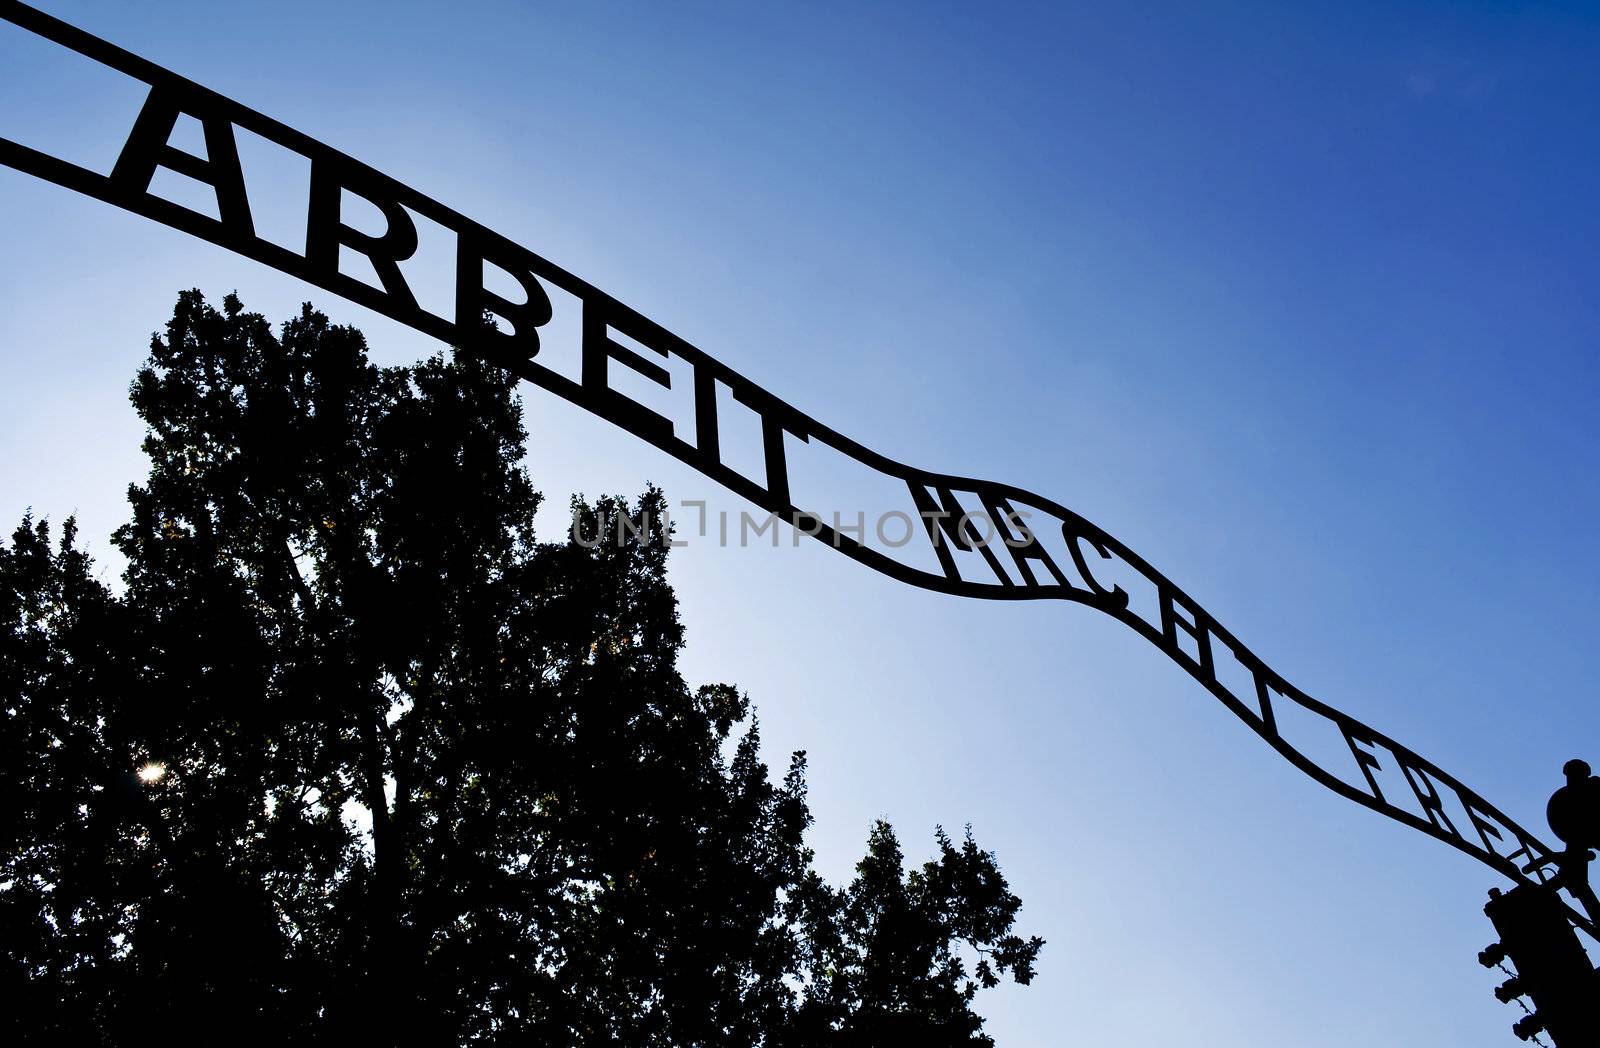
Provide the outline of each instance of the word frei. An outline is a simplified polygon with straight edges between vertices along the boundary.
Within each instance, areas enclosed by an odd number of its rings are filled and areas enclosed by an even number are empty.
[[[1117,539],[1061,504],[1012,485],[922,470],[872,451],[770,393],[713,357],[572,273],[365,164],[238,103],[14,0],[0,0],[4,20],[141,82],[149,92],[109,172],[95,171],[8,139],[0,139],[1,163],[196,236],[349,299],[465,351],[480,354],[532,383],[599,416],[699,471],[764,511],[760,532],[781,522],[896,580],[937,592],[986,599],[1056,599],[1082,604],[1123,622],[1165,654],[1294,766],[1336,793],[1451,845],[1515,881],[1549,881],[1555,865],[1553,851],[1475,792],[1411,749],[1300,691],[1214,619],[1197,601]],[[824,447],[901,487],[906,508],[877,516],[869,532],[866,515],[826,518],[794,504],[788,454],[806,447]],[[258,235],[236,139],[242,128],[309,163],[309,191],[302,246],[289,248]],[[417,217],[442,226],[454,238],[454,295],[448,310],[425,309],[400,267],[419,248]],[[562,290],[579,304],[580,368],[576,378],[539,363],[540,330],[555,316],[546,285]],[[719,413],[727,403],[747,408],[758,421],[761,466],[753,479],[725,461]],[[693,425],[678,424],[615,387],[618,366],[651,387],[674,388],[673,365],[688,376]],[[162,171],[185,175],[214,196],[214,215],[191,209],[151,190]],[[357,230],[343,209],[351,196],[366,202],[387,224],[379,234]],[[203,131],[203,154],[171,144],[180,117],[196,120]],[[518,301],[486,288],[486,269],[501,271],[522,290]],[[366,283],[341,270],[341,257],[365,257],[377,281]],[[933,557],[926,567],[889,553],[920,543]],[[1593,933],[1593,926],[1574,911],[1573,921]]]

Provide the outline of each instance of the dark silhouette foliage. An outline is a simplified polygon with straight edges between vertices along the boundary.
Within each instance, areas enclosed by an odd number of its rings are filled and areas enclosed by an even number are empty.
[[[909,872],[890,826],[876,824],[853,884],[833,889],[812,870],[802,753],[773,781],[747,699],[727,684],[690,689],[675,666],[684,635],[666,573],[660,492],[574,505],[585,534],[623,535],[623,541],[538,543],[532,526],[539,499],[521,466],[525,436],[513,378],[466,355],[388,369],[369,364],[362,335],[306,307],[280,334],[229,295],[220,312],[187,291],[131,389],[147,428],[148,480],[130,490],[132,517],[113,539],[128,561],[122,588],[107,589],[75,544],[74,527],[25,520],[0,554],[0,994],[8,1043],[123,1044],[191,1037],[234,1043],[826,1046],[987,1045],[973,995],[1006,975],[1026,984],[1042,941],[1013,934],[1018,903],[989,853],[938,833],[936,858]]]

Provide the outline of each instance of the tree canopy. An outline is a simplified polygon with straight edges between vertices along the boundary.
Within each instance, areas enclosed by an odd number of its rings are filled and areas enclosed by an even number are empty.
[[[151,467],[113,541],[128,563],[119,588],[103,585],[76,541],[75,527],[25,519],[0,554],[0,993],[11,1043],[123,1044],[190,1034],[262,1043],[779,1046],[987,1045],[974,995],[1005,977],[1028,983],[1042,942],[1014,932],[1019,903],[990,853],[938,831],[932,859],[909,868],[891,826],[876,823],[852,883],[831,887],[813,870],[803,752],[775,780],[759,754],[759,730],[746,696],[725,683],[690,688],[676,668],[685,633],[667,576],[661,492],[573,503],[583,534],[620,537],[599,543],[536,540],[537,495],[522,465],[526,435],[512,376],[465,354],[385,369],[369,362],[362,334],[307,307],[278,332],[230,294],[218,309],[185,291],[130,389]]]

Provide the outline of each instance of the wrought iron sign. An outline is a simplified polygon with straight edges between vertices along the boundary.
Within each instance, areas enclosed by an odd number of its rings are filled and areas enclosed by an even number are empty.
[[[91,170],[9,139],[0,139],[0,160],[8,166],[163,223],[364,305],[428,335],[487,356],[525,379],[625,429],[809,535],[894,580],[942,593],[989,599],[1058,599],[1087,605],[1124,623],[1157,647],[1295,767],[1350,800],[1441,840],[1518,882],[1545,883],[1554,877],[1555,853],[1481,796],[1406,746],[1300,691],[1217,621],[1201,604],[1127,546],[1072,510],[1020,487],[928,471],[892,460],[839,433],[562,267],[363,163],[219,94],[14,0],[0,0],[5,20],[146,85],[148,93],[109,172]],[[864,534],[795,504],[789,455],[828,448],[896,485],[924,556],[921,567],[867,542]],[[291,152],[310,165],[303,247],[292,249],[258,236],[237,141],[241,128]],[[454,307],[441,313],[421,306],[400,265],[418,250],[418,217],[444,227],[454,239]],[[548,287],[564,291],[581,309],[581,366],[574,377],[539,362],[540,330],[555,316]],[[738,404],[758,418],[763,468],[741,472],[727,462],[718,412]],[[687,385],[693,425],[678,424],[615,387],[617,364],[658,388]],[[214,196],[214,216],[183,206],[151,190],[162,169],[188,176]],[[380,235],[359,231],[340,210],[351,195],[371,203],[388,223]],[[179,117],[194,118],[203,130],[203,155],[170,144]],[[485,288],[486,265],[505,272],[522,288],[518,302]],[[369,284],[340,270],[341,253],[365,256],[377,278]],[[1574,911],[1571,920],[1594,935],[1594,925]],[[482,324],[485,311],[500,318],[502,329]],[[1318,736],[1333,747],[1309,745]]]

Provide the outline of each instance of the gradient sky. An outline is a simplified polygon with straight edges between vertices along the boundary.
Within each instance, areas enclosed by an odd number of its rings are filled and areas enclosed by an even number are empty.
[[[937,470],[1016,483],[1073,507],[1143,553],[1293,682],[1418,750],[1538,833],[1565,759],[1600,761],[1596,448],[1600,10],[1504,4],[1006,5],[952,4],[44,3],[45,9],[348,152],[577,272],[832,426],[893,457]],[[758,705],[769,762],[809,750],[819,865],[846,878],[875,816],[892,819],[911,858],[929,856],[934,825],[971,825],[1025,900],[1021,929],[1048,938],[1035,985],[986,995],[989,1028],[1004,1048],[1082,1044],[1496,1048],[1521,1011],[1497,1003],[1474,954],[1493,937],[1480,908],[1497,875],[1439,843],[1327,793],[1273,754],[1187,676],[1123,626],[1082,606],[967,601],[906,588],[816,544],[738,548],[697,540],[674,556],[691,682],[736,681]],[[196,286],[282,320],[305,299],[366,331],[380,362],[407,362],[435,347],[388,320],[186,236],[7,169],[0,176],[0,516],[76,514],[109,579],[119,568],[104,538],[125,516],[124,487],[144,472],[126,386],[179,289]],[[140,99],[6,25],[0,28],[0,134],[103,168],[116,154]],[[749,505],[607,424],[528,386],[531,472],[550,498],[543,534],[558,537],[567,493],[638,492],[648,482],[735,515]],[[293,222],[303,186],[251,186],[257,212]]]

